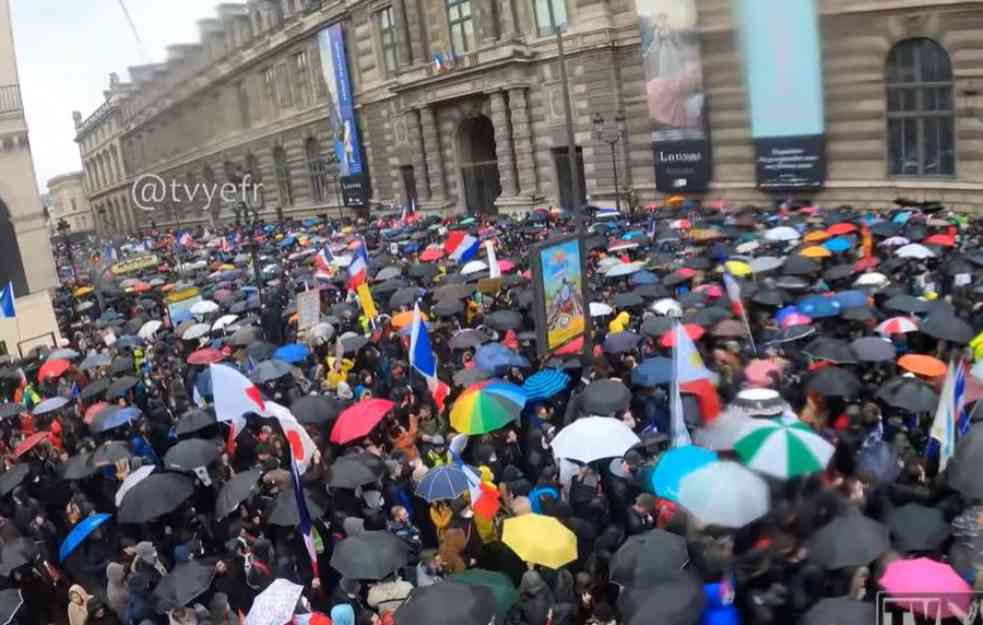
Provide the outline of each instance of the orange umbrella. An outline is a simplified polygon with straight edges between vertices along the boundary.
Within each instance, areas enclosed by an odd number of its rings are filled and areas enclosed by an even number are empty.
[[[857,231],[857,226],[852,223],[839,223],[827,228],[826,232],[831,236],[835,236],[847,234]]]
[[[413,322],[414,311],[404,311],[397,314],[390,320],[393,327],[400,329],[409,325]],[[420,312],[421,318],[424,322],[429,321],[428,317],[424,313]]]
[[[920,354],[907,354],[898,359],[898,366],[910,372],[924,377],[933,378],[945,375],[947,368],[946,364],[937,358],[928,355]]]
[[[71,365],[68,360],[58,359],[48,361],[41,367],[38,373],[38,379],[41,381],[51,378],[56,378],[63,374]]]
[[[832,253],[826,248],[819,246],[810,246],[799,251],[799,255],[810,258],[824,258],[831,257]]]
[[[820,243],[830,238],[831,236],[828,232],[821,230],[817,231],[813,231],[808,233],[803,237],[803,241],[810,243]]]

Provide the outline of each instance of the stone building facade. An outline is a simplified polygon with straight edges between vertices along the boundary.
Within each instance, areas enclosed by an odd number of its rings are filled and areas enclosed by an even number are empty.
[[[200,42],[170,47],[165,63],[131,68],[129,82],[112,79],[105,104],[87,119],[76,118],[89,198],[106,228],[131,231],[146,226],[232,218],[232,206],[169,200],[147,212],[134,207],[132,184],[148,173],[186,184],[240,182],[246,174],[263,187],[257,208],[266,216],[335,213],[341,203],[330,147],[337,136],[328,119],[329,92],[323,75],[316,33],[336,22],[344,24],[348,59],[373,206],[388,206],[415,199],[421,209],[447,212],[508,211],[572,204],[562,88],[550,18],[563,26],[582,190],[592,203],[613,203],[616,176],[622,194],[631,188],[642,203],[658,199],[635,0],[256,0],[241,4],[222,4],[216,17],[199,21]],[[940,200],[961,209],[975,210],[983,185],[983,57],[983,0],[820,0],[827,175],[824,189],[810,194],[821,203],[884,207],[897,197]],[[698,197],[761,204],[780,198],[758,190],[742,66],[728,0],[697,1],[713,167],[711,189]],[[623,141],[604,142],[595,130],[595,116],[610,121],[623,115]],[[927,78],[913,60],[932,45],[940,73]],[[795,106],[795,93],[776,94]]]
[[[69,224],[71,233],[95,232],[95,220],[89,205],[87,194],[83,185],[83,172],[79,171],[54,177],[48,181],[48,211],[49,231],[53,234],[57,234],[58,223],[63,219]]]

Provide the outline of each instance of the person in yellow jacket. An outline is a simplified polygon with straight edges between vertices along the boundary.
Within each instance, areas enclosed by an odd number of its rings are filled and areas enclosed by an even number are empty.
[[[328,387],[332,392],[338,388],[338,384],[347,380],[348,375],[355,363],[349,359],[339,359],[333,356],[326,357],[326,362],[328,369],[326,377]]]
[[[625,331],[630,321],[630,316],[628,312],[622,310],[609,324],[609,333],[614,334]]]
[[[474,518],[475,526],[483,543],[489,543],[497,540],[496,530],[495,529],[494,518],[483,518],[479,515],[475,513]],[[483,485],[498,490],[494,483],[494,475],[488,466],[482,465],[479,468],[480,479]]]

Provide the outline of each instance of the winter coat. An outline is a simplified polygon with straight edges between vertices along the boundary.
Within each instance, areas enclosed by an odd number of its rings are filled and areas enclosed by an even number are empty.
[[[519,589],[521,596],[517,606],[526,625],[547,625],[549,610],[555,604],[551,591],[538,572],[528,570],[523,576]]]
[[[450,528],[444,533],[444,538],[441,542],[438,552],[444,564],[444,571],[449,574],[459,573],[467,569],[467,564],[462,555],[467,543],[467,537],[464,531],[458,528]]]
[[[128,596],[128,604],[127,615],[128,621],[137,622],[147,618],[155,619],[155,602],[152,595],[154,589],[162,577],[161,573],[153,566],[137,560],[127,582]]]
[[[69,592],[68,617],[69,625],[86,625],[88,618],[87,604],[89,600],[89,595],[82,586],[75,584],[70,587]],[[82,604],[79,605],[73,601],[71,597],[74,592],[82,598]]]
[[[126,619],[128,603],[128,591],[125,579],[126,570],[124,565],[116,562],[112,562],[107,565],[106,571],[107,579],[107,601],[110,609],[122,620]]]

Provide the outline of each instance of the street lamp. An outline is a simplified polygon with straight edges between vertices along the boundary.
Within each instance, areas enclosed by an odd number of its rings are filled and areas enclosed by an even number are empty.
[[[78,276],[73,254],[71,242],[70,238],[71,226],[64,218],[60,218],[57,224],[57,230],[61,236],[68,258],[69,263],[71,267],[74,282],[78,285]]]
[[[617,145],[626,139],[625,116],[620,110],[615,116],[613,126],[606,123],[605,118],[599,113],[594,113],[592,117],[593,135],[595,139],[608,144],[610,149],[613,171],[616,206],[617,211],[621,213],[621,197],[619,181],[619,175],[615,147]]]

